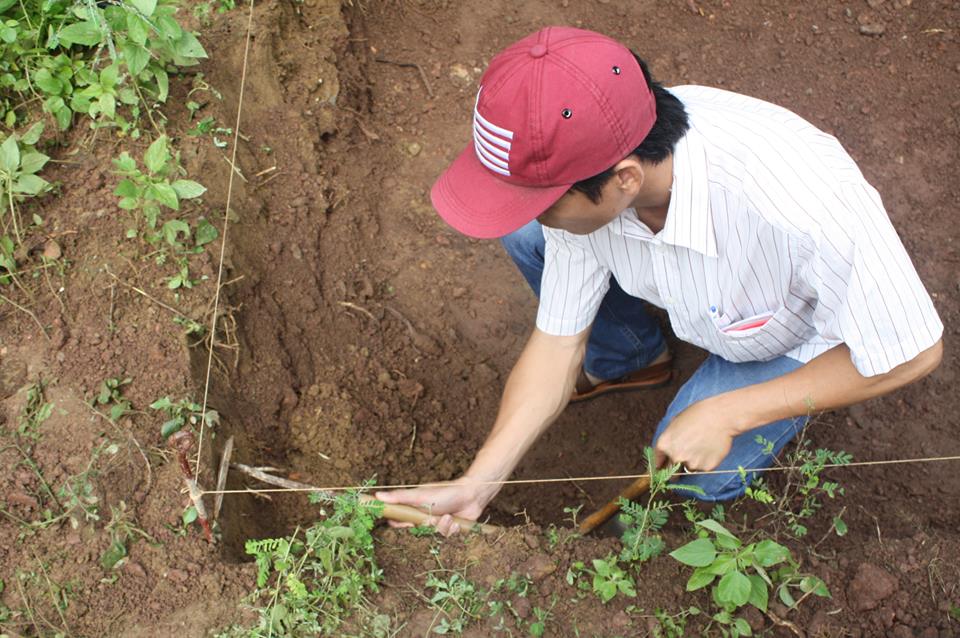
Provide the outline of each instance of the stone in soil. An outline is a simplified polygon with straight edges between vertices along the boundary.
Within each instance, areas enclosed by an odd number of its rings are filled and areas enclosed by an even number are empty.
[[[887,572],[871,563],[862,563],[847,589],[847,597],[855,611],[865,611],[875,609],[880,603],[898,590],[899,586],[899,581]]]

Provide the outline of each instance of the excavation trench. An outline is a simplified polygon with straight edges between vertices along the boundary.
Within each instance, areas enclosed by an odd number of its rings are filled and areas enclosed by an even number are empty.
[[[356,485],[375,478],[378,483],[417,483],[455,478],[466,469],[494,420],[503,383],[532,326],[536,301],[496,242],[475,242],[446,227],[429,205],[429,185],[466,140],[476,76],[467,82],[441,64],[413,56],[397,45],[388,19],[328,0],[300,5],[280,4],[256,8],[237,166],[246,179],[235,180],[227,252],[222,305],[236,324],[235,335],[220,334],[219,341],[236,340],[239,350],[218,347],[209,403],[223,414],[223,425],[209,450],[216,455],[229,434],[237,440],[233,459],[247,464],[280,467],[293,478],[316,485]],[[531,452],[514,474],[520,479],[625,473],[637,469],[649,433],[637,427],[636,414],[659,414],[670,398],[668,389],[638,397],[571,408]],[[624,486],[618,483],[552,484],[504,488],[487,512],[499,524],[561,522],[565,506],[599,507]],[[315,514],[302,494],[265,497],[227,495],[222,517],[228,545],[236,554],[243,538],[283,532]],[[225,105],[236,105],[241,59],[223,55],[232,62],[210,69],[211,83],[223,91]],[[198,168],[222,175],[222,159],[211,154]],[[205,353],[196,352],[194,376],[202,385],[207,365]],[[228,486],[239,489],[255,483],[232,472]],[[238,17],[230,47],[243,31]],[[226,193],[226,181],[210,190]]]
[[[463,471],[491,424],[507,352],[517,349],[530,306],[529,293],[517,285],[514,295],[524,306],[510,326],[499,321],[491,331],[469,302],[504,303],[493,280],[477,289],[484,296],[454,304],[443,301],[464,295],[454,280],[428,271],[458,257],[474,267],[492,268],[479,262],[494,246],[482,248],[452,235],[436,221],[425,196],[431,167],[416,166],[416,175],[395,164],[413,159],[408,133],[420,132],[407,106],[391,95],[378,107],[379,93],[397,83],[422,93],[422,79],[413,67],[374,63],[362,14],[331,1],[258,7],[249,61],[237,165],[245,179],[235,179],[226,252],[225,281],[235,280],[222,290],[218,343],[235,342],[238,348],[217,347],[208,401],[223,417],[215,438],[205,440],[207,475],[213,478],[226,437],[235,437],[233,461],[283,468],[285,475],[317,485],[355,485],[374,478],[380,483],[451,479]],[[302,494],[273,494],[268,497],[227,494],[221,516],[227,556],[241,557],[243,539],[289,532],[294,525],[317,515]],[[210,70],[210,81],[224,93],[223,105],[237,104],[241,59],[223,55],[228,62]],[[191,365],[197,385],[203,388],[208,353],[196,349]],[[231,471],[228,490],[259,484]],[[500,522],[511,522],[515,506],[492,512]],[[199,156],[200,170],[218,165],[221,159]],[[560,512],[563,501],[560,493],[544,507]],[[224,198],[227,181],[212,186],[210,191]],[[497,256],[496,273],[511,273]],[[236,18],[231,47],[243,24]],[[221,120],[233,121],[225,106]]]

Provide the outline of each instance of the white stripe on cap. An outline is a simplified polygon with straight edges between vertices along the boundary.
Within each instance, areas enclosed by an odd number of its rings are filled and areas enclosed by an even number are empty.
[[[511,175],[509,165],[511,142],[515,133],[504,128],[491,123],[480,114],[478,108],[481,88],[478,92],[474,110],[473,133],[477,158],[488,169],[499,174],[507,176]]]

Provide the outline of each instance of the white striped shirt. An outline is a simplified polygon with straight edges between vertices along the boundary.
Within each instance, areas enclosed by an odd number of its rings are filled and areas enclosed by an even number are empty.
[[[804,363],[842,342],[849,347],[854,365],[864,377],[885,373],[935,344],[944,327],[874,188],[870,186],[838,141],[786,109],[749,97],[708,87],[684,86],[670,89],[686,106],[691,130],[677,143],[673,160],[673,186],[664,229],[654,235],[630,208],[600,230],[581,236],[545,227],[546,249],[537,327],[550,335],[574,335],[591,326],[613,275],[624,291],[666,309],[676,336],[733,362],[768,360],[784,354]],[[732,323],[757,316],[770,317],[762,327],[726,333]]]

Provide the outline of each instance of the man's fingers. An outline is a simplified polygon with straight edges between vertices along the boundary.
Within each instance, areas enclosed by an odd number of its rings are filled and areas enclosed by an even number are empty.
[[[655,468],[659,469],[663,467],[669,460],[666,454],[657,446],[654,451],[654,464]]]

